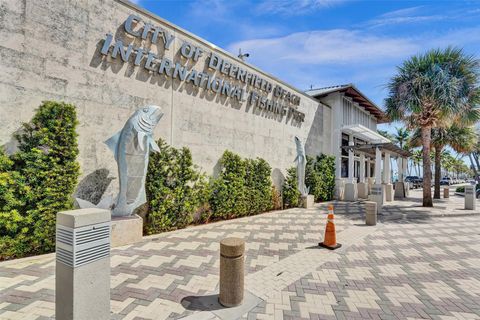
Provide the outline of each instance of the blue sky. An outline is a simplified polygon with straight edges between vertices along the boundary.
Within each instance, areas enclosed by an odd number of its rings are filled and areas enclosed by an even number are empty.
[[[432,48],[442,48],[450,45],[463,48],[466,53],[480,57],[480,1],[360,1],[338,0],[259,0],[255,1],[243,0],[166,1],[146,0],[136,0],[140,6],[235,54],[241,49],[251,55],[247,61],[253,64],[302,90],[318,87],[349,83],[353,83],[373,101],[382,107],[386,92],[385,85],[396,70],[396,66],[409,57]],[[388,131],[401,124],[393,124]]]

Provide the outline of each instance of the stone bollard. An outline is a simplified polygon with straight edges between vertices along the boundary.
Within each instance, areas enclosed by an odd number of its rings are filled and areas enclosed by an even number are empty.
[[[244,260],[245,242],[241,239],[232,237],[221,240],[220,245],[220,286],[219,303],[226,307],[234,307],[239,305],[243,302],[244,292]]]
[[[366,203],[365,201],[366,217],[366,225],[372,226],[376,225],[377,221],[377,203],[372,201],[367,201]]]
[[[56,239],[55,302],[56,320],[110,319],[110,229],[111,211],[93,208],[61,212],[57,214]]]
[[[447,187],[445,187],[443,191],[444,198],[449,198],[449,188]]]
[[[475,186],[470,186],[472,185],[468,186],[465,186],[465,209],[468,210],[475,210],[476,208],[476,201]]]

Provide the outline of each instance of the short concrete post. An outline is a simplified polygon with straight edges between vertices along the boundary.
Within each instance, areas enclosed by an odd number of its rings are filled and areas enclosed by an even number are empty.
[[[468,186],[465,186],[465,209],[468,210],[475,210],[476,208],[476,201],[475,186],[470,186],[472,185]]]
[[[445,187],[443,191],[444,198],[449,198],[449,188],[447,187]]]
[[[243,302],[244,292],[244,260],[245,242],[240,238],[224,238],[220,243],[220,286],[219,303],[226,307],[234,307],[239,305]]]
[[[367,201],[366,203],[365,201],[366,217],[366,225],[372,226],[376,225],[377,221],[377,203],[372,201]]]
[[[56,287],[55,296],[56,320],[110,319],[110,226],[111,211],[93,208],[61,212],[57,213],[56,242],[56,262],[55,281]]]

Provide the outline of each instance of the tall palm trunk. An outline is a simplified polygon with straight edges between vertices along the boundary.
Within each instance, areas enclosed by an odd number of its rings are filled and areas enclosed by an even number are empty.
[[[436,199],[440,199],[440,189],[441,169],[441,158],[442,146],[436,146],[435,149],[435,175],[434,180],[435,178],[434,185],[434,198]]]
[[[479,175],[478,176],[478,172],[477,169],[473,160],[472,153],[469,153],[468,155],[474,171],[475,179],[477,179]]]
[[[430,154],[431,134],[431,126],[423,126],[421,130],[423,148],[422,152],[423,156],[423,207],[433,207],[433,203],[431,191],[431,181],[432,175]]]
[[[480,163],[478,157],[478,153],[473,153],[473,155],[472,153],[473,157],[475,160],[478,170],[480,170]]]

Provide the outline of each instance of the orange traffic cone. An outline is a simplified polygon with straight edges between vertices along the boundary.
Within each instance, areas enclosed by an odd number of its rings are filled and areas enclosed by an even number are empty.
[[[333,205],[329,205],[328,209],[329,213],[328,214],[326,227],[325,232],[324,241],[320,243],[319,242],[319,246],[332,250],[334,250],[341,247],[341,244],[336,242],[336,234],[334,220],[334,214]]]

